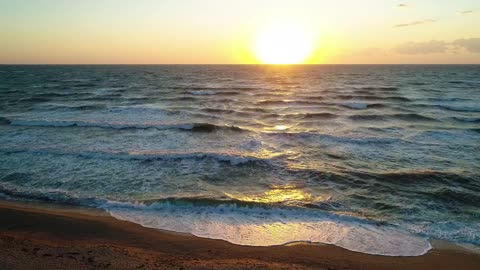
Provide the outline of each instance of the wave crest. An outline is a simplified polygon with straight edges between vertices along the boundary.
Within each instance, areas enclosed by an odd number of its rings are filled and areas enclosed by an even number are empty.
[[[12,120],[2,117],[0,120],[0,124],[9,124],[15,126],[28,126],[51,127],[92,127],[112,129],[147,129],[152,128],[162,130],[171,129],[186,130],[196,132],[211,132],[223,130],[242,132],[247,130],[237,126],[219,125],[208,123],[176,123],[154,122],[143,122],[138,123],[136,122],[132,123],[128,122],[116,122],[112,121],[108,122],[104,121],[67,120],[34,120],[12,119]]]
[[[197,152],[193,151],[189,152],[171,151],[141,150],[124,152],[118,151],[91,152],[87,151],[81,152],[70,152],[51,148],[29,149],[0,149],[0,152],[7,153],[31,153],[40,154],[63,155],[72,155],[87,158],[110,159],[145,160],[143,161],[156,160],[171,160],[194,159],[213,159],[222,162],[226,162],[232,165],[239,165],[254,162],[266,162],[285,155],[281,153],[269,153],[263,152],[260,154],[255,153],[225,152]]]

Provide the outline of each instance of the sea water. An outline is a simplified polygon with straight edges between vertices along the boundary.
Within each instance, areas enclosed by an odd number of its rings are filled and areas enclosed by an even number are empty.
[[[364,253],[398,256],[422,255],[431,248],[429,239],[439,239],[479,247],[480,240],[480,65],[458,65],[339,66],[181,65],[127,66],[0,66],[0,192],[4,198],[16,200],[39,200],[62,204],[90,206],[104,209],[114,217],[150,227],[224,240],[241,245],[280,245],[298,241],[333,244]]]

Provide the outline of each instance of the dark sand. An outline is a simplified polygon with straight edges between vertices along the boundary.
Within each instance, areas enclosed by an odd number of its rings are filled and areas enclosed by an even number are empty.
[[[328,245],[299,245],[264,247],[251,247],[234,245],[224,241],[199,238],[193,236],[170,233],[142,227],[136,224],[117,220],[100,212],[93,215],[86,211],[62,209],[50,209],[34,207],[27,205],[2,202],[0,206],[0,269],[413,269],[456,269],[460,270],[480,269],[480,255],[452,246],[436,247],[425,255],[416,257],[392,257],[367,255]]]

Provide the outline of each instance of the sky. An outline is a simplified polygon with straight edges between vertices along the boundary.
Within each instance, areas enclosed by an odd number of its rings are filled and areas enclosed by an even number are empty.
[[[403,1],[375,0],[215,0],[84,0],[80,1],[56,0],[0,0],[0,64],[241,64],[262,63],[256,47],[256,41],[267,26],[281,31],[285,25],[293,25],[309,35],[309,53],[301,63],[316,64],[480,64],[480,0],[407,0]],[[284,39],[276,43],[267,43],[266,51],[282,48]],[[289,31],[284,38],[288,40],[295,40],[296,34]]]

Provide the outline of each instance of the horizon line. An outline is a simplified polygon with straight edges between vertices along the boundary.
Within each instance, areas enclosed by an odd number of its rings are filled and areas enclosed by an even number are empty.
[[[156,66],[165,65],[204,66],[221,66],[219,65],[226,66],[318,66],[341,65],[386,65],[384,66],[393,65],[480,65],[480,61],[479,63],[336,63],[314,64],[272,64],[254,63],[250,64],[214,63],[189,63],[191,64],[183,63],[0,63],[0,66],[67,66],[108,66],[106,65],[115,66]]]

